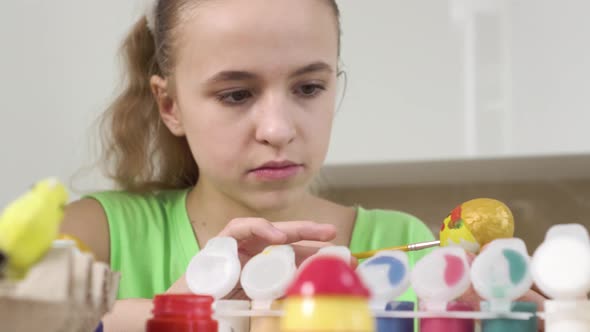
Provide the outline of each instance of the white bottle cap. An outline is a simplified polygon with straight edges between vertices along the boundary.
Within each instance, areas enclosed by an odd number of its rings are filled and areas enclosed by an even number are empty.
[[[532,276],[530,272],[530,258],[528,255],[525,243],[521,239],[515,238],[507,238],[494,240],[487,245],[484,251],[479,254],[474,260],[471,267],[471,279],[475,290],[481,297],[490,302],[490,310],[495,311],[509,312],[511,309],[511,302],[520,297],[530,289],[533,283]]]
[[[545,237],[545,241],[554,238],[565,236],[569,238],[574,238],[590,246],[590,237],[587,230],[583,225],[579,224],[557,224],[549,228],[547,232]]]
[[[291,245],[279,245],[277,246],[269,246],[262,252],[249,260],[243,268],[241,279],[241,285],[245,292],[253,301],[253,307],[262,305],[266,309],[270,309],[270,305],[272,301],[277,299],[284,295],[287,288],[292,281],[296,273],[295,254]]]
[[[186,280],[189,288],[193,293],[201,295],[209,295],[216,299],[221,299],[234,289],[239,279],[240,271],[241,267],[238,255],[238,248],[236,240],[230,237],[217,237],[209,240],[204,249],[203,249],[193,257],[186,271]]]
[[[534,281],[541,291],[556,300],[574,300],[578,298],[585,298],[590,288],[590,243],[588,232],[583,225],[575,224],[561,224],[552,226],[547,233],[544,241],[535,252],[532,259],[532,273]]]
[[[411,274],[411,283],[417,295],[423,302],[429,310],[446,310],[447,303],[462,295],[470,287],[470,280],[469,267],[465,250],[455,245],[451,246],[437,248],[417,262],[414,267]]]
[[[320,249],[316,254],[316,255],[323,256],[332,256],[340,258],[348,264],[350,264],[352,259],[352,257],[351,252],[349,248],[345,246],[328,246]]]
[[[298,270],[302,270],[308,263],[312,261],[316,258],[326,256],[335,257],[340,259],[344,261],[345,263],[350,265],[352,261],[352,256],[351,252],[349,248],[345,246],[325,246],[327,247],[322,247],[314,254],[305,259],[299,266]]]
[[[384,251],[366,260],[357,267],[357,272],[365,284],[371,291],[371,304],[374,309],[381,310],[385,310],[387,304],[405,292],[409,286],[410,280],[410,272],[407,254],[401,251]]]

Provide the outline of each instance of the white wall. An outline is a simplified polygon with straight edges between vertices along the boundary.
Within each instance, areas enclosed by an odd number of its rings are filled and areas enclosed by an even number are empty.
[[[0,207],[24,190],[34,181],[49,175],[56,175],[66,182],[80,167],[89,164],[96,151],[88,150],[89,138],[96,137],[89,129],[112,95],[117,81],[115,53],[121,39],[139,12],[139,1],[20,0],[2,2],[0,13],[0,103],[2,117],[0,121]],[[449,18],[449,1],[399,0],[340,0],[343,19],[343,58],[348,74],[348,88],[334,128],[333,143],[328,160],[330,164],[441,158],[465,155],[465,133],[463,55],[463,33]],[[489,143],[498,133],[479,130],[476,145],[480,153],[549,153],[590,151],[589,111],[590,47],[588,41],[590,1],[516,0],[511,3],[511,61],[514,90],[510,105],[510,127],[507,136],[515,139],[508,150]],[[85,190],[104,188],[109,184],[96,171],[81,178],[78,185]]]
[[[353,159],[359,162],[369,162],[384,158],[408,159],[423,158],[426,151],[433,157],[441,157],[451,153],[460,153],[463,149],[461,129],[463,125],[462,103],[463,97],[461,75],[461,37],[456,28],[449,24],[449,11],[447,1],[372,0],[368,1],[342,0],[340,4],[343,25],[342,58],[348,82],[343,102],[336,119],[328,161],[329,164],[351,163]],[[458,130],[447,127],[442,123],[455,123]]]
[[[38,179],[55,175],[67,184],[71,175],[90,162],[94,152],[87,150],[92,143],[89,129],[112,95],[117,79],[115,54],[120,40],[140,8],[131,1],[110,0],[92,1],[66,0],[20,0],[16,1],[3,1],[0,11],[0,74],[0,107],[2,114],[0,122],[0,153],[1,157],[0,174],[0,206],[17,196]],[[96,172],[84,177],[78,184],[84,188],[97,188],[106,186],[106,182]]]
[[[336,120],[332,146],[328,159],[328,165],[347,165],[419,160],[504,157],[590,153],[590,131],[586,129],[590,120],[590,45],[588,41],[590,2],[586,0],[462,0],[428,1],[384,0],[359,1],[340,0],[344,29],[343,58],[349,81],[345,99]],[[469,45],[468,22],[450,14],[454,5],[461,9],[461,5],[474,5],[472,45]]]
[[[582,151],[590,152],[590,22],[588,15],[590,11],[590,0],[571,0],[559,1],[545,0],[531,4],[531,1],[514,1],[512,16],[514,97],[513,111],[514,135],[514,151],[522,153],[537,153],[541,151],[574,152]],[[518,136],[519,132],[528,134]]]

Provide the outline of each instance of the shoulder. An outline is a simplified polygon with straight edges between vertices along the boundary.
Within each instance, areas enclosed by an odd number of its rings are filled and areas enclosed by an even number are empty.
[[[161,225],[161,221],[173,213],[175,208],[184,204],[185,190],[179,190],[156,193],[137,194],[121,191],[105,191],[92,193],[84,196],[79,200],[69,204],[66,209],[66,213],[62,227],[61,232],[75,236],[91,248],[99,261],[110,262],[112,244],[120,242],[120,238],[135,235],[139,232],[149,232]],[[149,227],[150,223],[156,227]]]
[[[169,192],[159,193],[134,193],[123,191],[99,191],[101,192],[96,192],[85,195],[84,198],[88,199],[92,199],[96,201],[101,205],[123,206],[130,207],[136,205],[160,205],[166,197],[170,196]]]
[[[165,217],[174,206],[184,202],[186,194],[186,190],[172,190],[153,193],[133,193],[122,191],[105,191],[92,193],[84,196],[85,199],[93,200],[102,207],[107,218],[110,222],[122,219],[134,219],[146,221],[155,217]]]

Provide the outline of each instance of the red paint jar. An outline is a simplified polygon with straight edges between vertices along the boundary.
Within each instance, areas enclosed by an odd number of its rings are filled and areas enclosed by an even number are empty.
[[[420,332],[439,332],[443,331],[448,332],[473,332],[475,329],[475,323],[473,319],[445,318],[422,318],[420,321]],[[447,306],[447,311],[474,311],[474,307],[472,304],[460,302],[450,302]]]
[[[204,296],[188,294],[165,294],[156,296],[153,301],[154,305],[153,316],[146,324],[146,332],[217,332],[218,328],[218,324],[212,317],[213,312],[212,309],[213,298],[209,296]]]

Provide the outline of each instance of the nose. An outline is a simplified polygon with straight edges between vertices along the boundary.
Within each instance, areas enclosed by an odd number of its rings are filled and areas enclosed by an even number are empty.
[[[281,147],[287,145],[294,140],[296,134],[296,130],[293,117],[294,106],[289,104],[288,98],[270,97],[262,100],[256,113],[256,140],[262,143],[276,147]]]

